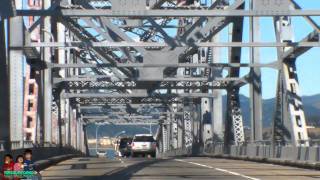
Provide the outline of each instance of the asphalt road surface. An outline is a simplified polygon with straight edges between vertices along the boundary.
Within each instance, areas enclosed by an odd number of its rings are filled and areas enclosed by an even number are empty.
[[[320,179],[320,171],[316,171],[291,167],[282,166],[270,164],[263,164],[259,163],[235,160],[218,159],[203,157],[190,157],[186,158],[162,159],[140,158],[116,158],[112,160],[105,158],[75,158],[60,163],[41,172],[43,179],[79,179],[124,180],[128,179],[139,180],[166,180],[189,179],[193,179],[198,180],[202,179],[219,180],[313,180]]]

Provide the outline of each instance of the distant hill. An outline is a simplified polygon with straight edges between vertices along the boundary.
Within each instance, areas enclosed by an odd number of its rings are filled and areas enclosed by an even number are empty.
[[[316,95],[310,96],[302,96],[303,103],[308,125],[312,125],[320,128],[320,94]],[[99,127],[99,132],[100,136],[114,136],[119,132],[125,130],[127,135],[133,135],[139,133],[148,133],[148,130],[144,129],[139,126],[119,126],[110,125],[106,126]],[[274,115],[275,98],[267,99],[263,100],[263,125],[265,129],[271,126],[272,119]],[[240,95],[240,102],[241,104],[244,123],[245,126],[250,126],[250,117],[249,110],[250,106],[249,102],[249,98],[243,95]],[[88,138],[95,138],[95,125],[90,125],[88,128]],[[226,96],[223,96],[223,108],[226,107]],[[156,133],[157,126],[153,126],[153,132]],[[149,128],[146,125],[145,128]],[[223,113],[225,112],[225,108],[224,109]]]
[[[148,131],[149,126],[144,126],[144,128],[140,127],[142,126],[130,125],[106,125],[104,126],[100,126],[98,132],[99,136],[107,136],[111,137],[116,136],[119,132],[124,131],[126,131],[125,135],[130,136],[132,136],[136,134],[149,134],[149,129]],[[87,130],[89,139],[94,138],[95,138],[96,132],[96,127],[94,124],[90,124],[92,125],[89,125]],[[157,127],[159,126],[152,126],[152,130],[154,134],[157,130]]]
[[[305,112],[305,113],[307,120],[307,124],[315,126],[320,127],[320,94],[316,95],[310,96],[302,96],[303,105]],[[273,99],[267,99],[263,100],[263,123],[264,127],[270,127],[271,125],[272,119],[274,115],[275,99],[276,98],[271,98]],[[250,121],[249,106],[250,108],[249,98],[245,96],[241,95],[240,99],[244,121],[244,125],[246,126],[250,126]],[[224,96],[223,99],[224,103],[226,103],[226,96]]]

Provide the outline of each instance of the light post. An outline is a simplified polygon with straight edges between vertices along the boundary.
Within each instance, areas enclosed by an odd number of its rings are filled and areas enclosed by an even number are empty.
[[[145,127],[140,127],[144,129],[149,130],[149,133],[152,134],[152,128],[150,123],[149,128]]]
[[[125,134],[126,132],[127,131],[122,131],[118,133],[115,135],[116,138],[122,134]]]
[[[100,126],[103,125],[108,124],[106,123],[95,123],[96,125],[96,154],[98,151],[98,131]]]

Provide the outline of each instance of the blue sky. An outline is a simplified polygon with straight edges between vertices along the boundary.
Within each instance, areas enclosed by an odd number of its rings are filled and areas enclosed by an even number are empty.
[[[320,48],[317,47],[310,50],[306,53],[297,59],[297,70],[300,83],[300,91],[301,95],[312,95],[320,93]],[[262,90],[263,98],[266,99],[271,98],[275,96],[277,77],[277,71],[272,69],[262,68],[262,84],[263,82]],[[312,27],[301,17],[292,17],[292,22],[294,29],[295,41],[298,41],[305,37],[308,34],[313,31]],[[266,42],[270,42],[275,41],[272,19],[263,17],[260,21],[261,23],[261,41]],[[275,60],[277,55],[275,48],[261,48],[261,63],[267,63]],[[307,9],[315,9],[320,10],[320,0],[295,0],[302,8]],[[242,62],[248,62],[249,58],[248,49],[244,48],[242,56]],[[241,93],[248,96],[248,86],[244,86],[241,90]],[[248,30],[244,30],[244,41],[248,41]],[[320,26],[320,17],[313,17],[313,18]],[[244,26],[248,29],[249,21],[246,17]],[[240,74],[244,75],[248,73],[248,70],[242,70]]]

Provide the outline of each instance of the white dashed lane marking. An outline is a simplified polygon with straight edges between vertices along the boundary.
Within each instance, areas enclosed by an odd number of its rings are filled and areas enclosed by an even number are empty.
[[[236,172],[230,171],[225,169],[217,168],[210,166],[206,165],[193,162],[183,160],[179,159],[175,159],[175,160],[180,162],[184,162],[195,165],[207,168],[216,170],[222,172],[234,175],[235,176],[239,176],[247,179],[254,180],[260,180],[260,179],[244,175]]]

